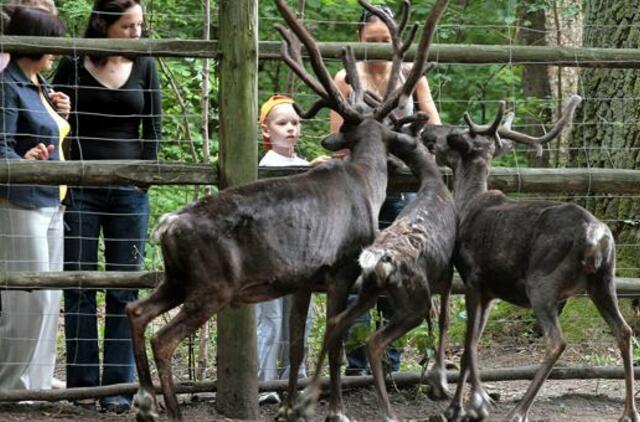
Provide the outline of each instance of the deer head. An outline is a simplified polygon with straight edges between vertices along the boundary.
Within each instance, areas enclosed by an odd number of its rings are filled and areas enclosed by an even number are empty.
[[[310,118],[323,108],[328,107],[340,114],[344,120],[340,133],[331,135],[322,143],[326,148],[332,150],[347,148],[353,149],[362,140],[366,140],[376,133],[380,133],[386,146],[397,143],[406,147],[416,142],[410,137],[393,131],[382,124],[384,120],[399,104],[401,105],[410,98],[419,79],[426,70],[428,50],[438,21],[447,6],[447,0],[438,0],[427,17],[412,70],[402,87],[394,88],[400,73],[404,57],[414,38],[417,27],[413,28],[403,41],[402,37],[410,16],[410,4],[408,0],[403,0],[400,24],[396,25],[387,15],[363,0],[358,2],[387,25],[392,35],[393,56],[391,73],[387,92],[383,99],[377,99],[361,88],[353,50],[349,46],[343,49],[343,61],[347,76],[354,92],[354,101],[350,104],[341,94],[324,64],[317,43],[303,25],[299,22],[283,0],[276,0],[276,5],[290,30],[281,25],[275,25],[284,40],[282,50],[283,59],[288,65],[320,98],[308,111],[300,113],[303,118]],[[310,75],[305,69],[300,50],[301,44],[305,47],[309,56],[310,63],[317,79]]]

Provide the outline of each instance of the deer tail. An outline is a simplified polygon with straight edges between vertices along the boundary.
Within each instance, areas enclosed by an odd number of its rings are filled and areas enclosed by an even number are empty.
[[[585,242],[585,250],[582,263],[587,273],[595,273],[604,265],[612,261],[615,251],[615,245],[612,234],[606,225],[598,221],[590,223],[587,227]]]
[[[150,237],[151,242],[156,244],[160,243],[165,235],[172,225],[172,224],[178,217],[178,215],[174,213],[169,213],[162,215],[158,223],[153,230]]]

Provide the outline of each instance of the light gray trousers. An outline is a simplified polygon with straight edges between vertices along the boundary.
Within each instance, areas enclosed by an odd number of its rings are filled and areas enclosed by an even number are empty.
[[[258,371],[258,378],[261,382],[288,378],[289,370],[289,347],[290,343],[289,332],[289,317],[293,301],[293,295],[289,295],[272,300],[256,304]],[[297,375],[306,379],[306,370],[304,362],[306,358],[307,340],[311,328],[313,299],[310,304],[306,320],[305,333],[305,357]]]
[[[59,318],[61,290],[7,291],[1,291],[2,309],[0,316],[0,389],[50,389],[55,365],[57,324]],[[63,206],[33,209],[26,209],[13,205],[4,199],[0,199],[0,272],[31,271],[63,271]]]

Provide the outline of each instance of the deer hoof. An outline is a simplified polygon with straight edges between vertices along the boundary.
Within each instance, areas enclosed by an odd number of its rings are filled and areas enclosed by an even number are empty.
[[[330,412],[330,414],[325,418],[325,422],[350,422],[349,418],[341,412]]]
[[[311,421],[314,411],[314,407],[318,394],[316,389],[311,385],[299,395],[295,402],[293,408],[288,408],[285,412],[284,417],[285,417],[284,421],[291,422],[300,422]]]
[[[288,404],[283,404],[279,409],[275,419],[276,422],[286,422],[290,421],[293,414],[293,410],[291,408]]]
[[[136,394],[133,401],[133,406],[136,412],[136,422],[155,422],[159,416],[155,410],[155,403],[154,396],[148,392],[144,390],[139,390]]]
[[[430,399],[434,401],[440,401],[445,400],[450,398],[450,393],[443,372],[439,371],[432,371],[426,374],[426,381],[428,389],[428,393],[427,394]]]
[[[640,422],[640,414],[639,416],[638,412],[635,411],[628,415],[623,415],[623,417],[619,419],[619,422]]]
[[[449,422],[463,422],[466,417],[465,411],[460,405],[456,404],[454,405],[450,405],[442,415],[445,420]]]

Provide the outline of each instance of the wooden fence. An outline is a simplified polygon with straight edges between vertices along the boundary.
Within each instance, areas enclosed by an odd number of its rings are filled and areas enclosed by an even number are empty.
[[[218,21],[222,23],[220,40],[101,40],[0,36],[2,52],[29,54],[34,53],[50,53],[62,55],[106,55],[126,53],[164,57],[210,58],[219,60],[220,77],[235,81],[231,89],[221,94],[221,147],[220,162],[213,165],[126,161],[76,162],[1,162],[0,167],[0,183],[90,185],[131,184],[141,186],[199,184],[220,184],[224,187],[255,180],[256,146],[253,132],[257,103],[257,94],[255,74],[257,59],[274,60],[280,58],[280,42],[258,42],[255,36],[257,21],[257,0],[220,0]],[[528,47],[485,45],[436,45],[430,51],[430,60],[442,63],[477,64],[545,64],[559,66],[640,68],[640,50],[555,47]],[[575,169],[521,169],[495,168],[490,177],[490,186],[508,192],[538,193],[547,192],[613,193],[640,194],[640,172],[629,170]],[[150,288],[163,276],[159,273],[22,273],[0,274],[0,285],[5,288],[113,287]],[[218,395],[218,405],[228,417],[247,419],[256,414],[255,392],[257,388],[254,374],[238,378],[234,370],[249,375],[255,366],[251,353],[241,354],[231,353],[232,357],[219,356],[218,363],[225,370],[218,372],[228,391]],[[75,399],[113,394],[113,386],[90,390],[54,392],[24,392],[0,391],[0,401]],[[238,342],[250,351],[255,343],[255,331],[250,308],[230,320],[218,331],[240,330],[245,336],[230,336],[223,348],[235,353]],[[390,47],[352,44],[357,58],[390,59]],[[579,368],[568,376],[574,378],[589,377],[622,376],[613,369]],[[417,185],[408,173],[392,177],[391,188],[397,190],[408,190]],[[323,57],[339,59],[345,43],[319,43]],[[618,291],[633,294],[640,292],[640,279],[617,279]],[[261,169],[259,177],[271,177],[292,174],[301,169]],[[202,383],[205,392],[215,390],[215,383]],[[245,123],[236,132],[226,122]],[[514,375],[512,370],[507,377],[531,377],[526,371]],[[195,387],[179,386],[178,392],[196,391]],[[132,392],[138,387],[128,384],[125,391]],[[557,367],[549,378],[559,375],[561,370]],[[274,385],[261,386],[272,390],[282,388]],[[415,50],[409,50],[408,60],[415,54]],[[242,28],[239,36],[232,28]],[[239,102],[231,104],[233,97],[239,98]],[[495,379],[483,374],[485,380]]]

